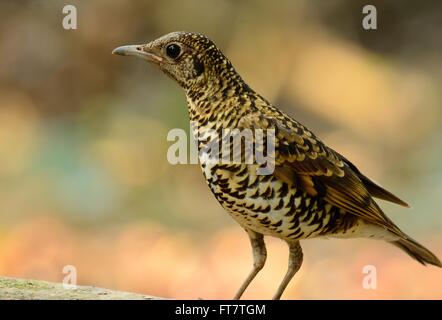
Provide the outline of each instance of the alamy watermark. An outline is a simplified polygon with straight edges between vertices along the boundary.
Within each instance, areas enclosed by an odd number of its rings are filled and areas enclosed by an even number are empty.
[[[195,138],[189,140],[187,133],[182,129],[176,128],[169,131],[166,140],[174,142],[168,149],[167,154],[167,159],[170,164],[193,164],[202,163],[206,165],[225,164],[240,164],[257,165],[257,175],[269,175],[273,173],[275,168],[275,129],[231,129],[209,130],[201,130],[201,134],[194,128],[195,135],[190,134]]]
[[[71,265],[65,265],[62,271],[65,276],[64,277],[62,282],[63,284],[63,288],[66,289],[76,289],[77,287],[77,270],[75,266]]]
[[[375,6],[373,5],[365,5],[362,9],[362,13],[365,15],[362,20],[362,27],[366,30],[377,30],[377,10]]]
[[[65,14],[62,21],[62,25],[65,30],[72,30],[70,29],[76,30],[77,28],[77,8],[73,5],[65,5],[62,10],[62,13]]]
[[[362,287],[366,290],[376,290],[377,288],[377,270],[375,266],[371,265],[365,265],[362,270],[362,273],[365,274],[362,281]]]

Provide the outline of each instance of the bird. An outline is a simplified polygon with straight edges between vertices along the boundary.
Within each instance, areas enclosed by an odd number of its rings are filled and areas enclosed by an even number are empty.
[[[214,196],[225,210],[246,231],[251,244],[253,256],[253,267],[233,299],[239,299],[265,264],[267,255],[264,237],[269,236],[279,238],[287,243],[289,251],[288,268],[273,297],[276,301],[280,299],[287,286],[302,265],[303,255],[300,241],[315,238],[366,238],[386,241],[403,250],[410,256],[422,264],[442,267],[441,261],[430,251],[402,231],[384,213],[374,198],[388,201],[409,208],[407,203],[368,178],[352,162],[336,151],[329,147],[308,128],[275,106],[254,90],[245,82],[229,60],[211,39],[200,33],[177,31],[162,36],[146,44],[121,46],[113,50],[112,54],[138,57],[154,65],[176,82],[185,91],[191,130],[198,147],[200,164],[205,179]],[[223,144],[222,148],[233,148],[232,141],[222,136],[224,130],[248,131],[255,133],[260,130],[265,138],[259,144],[255,134],[252,138],[255,143],[271,153],[274,165],[273,170],[261,170],[265,164],[247,160],[242,154],[239,161],[223,161],[222,157],[213,162],[207,155],[214,144]],[[245,144],[240,144],[241,151],[245,152]],[[212,153],[219,156],[221,149]]]

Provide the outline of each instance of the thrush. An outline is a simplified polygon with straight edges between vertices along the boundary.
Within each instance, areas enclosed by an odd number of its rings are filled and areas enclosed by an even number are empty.
[[[366,177],[356,166],[343,156],[326,145],[309,129],[273,105],[247,85],[226,57],[211,40],[202,34],[186,32],[173,32],[146,44],[124,46],[114,49],[113,54],[139,57],[155,65],[185,90],[191,127],[198,147],[201,166],[204,177],[213,194],[222,206],[246,231],[250,239],[253,255],[253,268],[234,298],[239,299],[266,262],[267,254],[263,236],[273,236],[285,241],[289,248],[288,270],[272,299],[280,299],[285,289],[302,264],[303,258],[300,240],[322,237],[351,238],[359,237],[384,240],[400,248],[423,265],[429,264],[442,267],[440,260],[432,253],[403,232],[385,215],[373,198],[378,198],[406,207],[408,204]],[[262,163],[246,161],[246,157],[241,156],[239,161],[207,161],[207,147],[224,141],[230,149],[232,141],[215,134],[223,130],[272,131],[272,135],[264,135],[267,140],[260,144],[262,153],[270,144],[266,144],[272,136],[274,169],[258,172],[264,167]],[[242,143],[240,152],[246,150]]]

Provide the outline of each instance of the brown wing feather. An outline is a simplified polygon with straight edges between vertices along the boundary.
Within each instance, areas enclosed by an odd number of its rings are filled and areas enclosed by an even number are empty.
[[[383,188],[361,173],[358,168],[347,159],[343,156],[339,154],[340,158],[356,173],[363,183],[367,189],[370,194],[374,197],[395,203],[402,206],[407,207],[411,207],[407,203],[388,191]]]
[[[390,192],[381,187],[364,175],[360,173],[359,177],[364,184],[370,194],[374,197],[394,203],[400,205],[404,207],[410,208],[410,205],[396,196]]]
[[[399,236],[404,235],[382,211],[372,198],[368,189],[375,190],[375,194],[379,196],[386,194],[378,192],[379,188],[374,188],[372,183],[364,183],[367,179],[361,178],[359,171],[352,165],[350,166],[344,158],[321,142],[315,135],[302,125],[270,106],[266,113],[274,113],[271,117],[263,116],[264,112],[250,113],[240,121],[239,126],[245,128],[274,129],[276,134],[275,157],[276,162],[275,175],[286,181],[298,184],[307,193],[313,196],[320,195],[329,203],[372,223],[383,226]]]

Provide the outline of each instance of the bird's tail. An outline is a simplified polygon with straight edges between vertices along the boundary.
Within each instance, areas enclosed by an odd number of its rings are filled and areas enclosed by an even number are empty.
[[[413,258],[419,262],[424,265],[429,264],[437,266],[442,268],[442,263],[434,254],[414,240],[408,237],[407,238],[403,238],[399,240],[389,242],[403,250]]]

